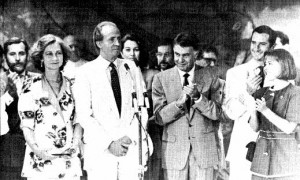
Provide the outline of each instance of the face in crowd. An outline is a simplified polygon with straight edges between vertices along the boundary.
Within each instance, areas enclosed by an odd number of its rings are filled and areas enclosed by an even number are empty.
[[[192,47],[191,46],[187,47],[183,47],[178,44],[175,44],[174,47],[174,60],[176,65],[181,71],[188,72],[193,68],[195,62],[195,58],[196,58],[198,52]]]
[[[217,59],[217,57],[215,53],[213,52],[205,52],[205,50],[202,54],[202,56],[198,61],[197,59],[196,64],[202,67],[213,66],[215,66]]]
[[[43,58],[44,64],[46,69],[51,70],[55,70],[60,69],[63,63],[63,53],[61,47],[59,43],[55,42],[55,43],[48,45],[45,49],[43,54]]]
[[[19,74],[21,74],[25,70],[27,62],[27,58],[28,56],[26,52],[24,43],[22,42],[21,42],[17,44],[12,44],[8,46],[7,52],[5,55],[6,61],[8,66],[10,70]]]
[[[81,56],[80,51],[79,44],[75,37],[73,35],[69,35],[64,38],[64,43],[70,48],[71,52],[70,56],[70,60],[75,62],[79,60]]]
[[[263,33],[254,32],[252,36],[251,45],[250,47],[251,53],[254,59],[257,60],[261,61],[263,59],[264,53],[270,49],[271,47],[269,40],[269,34]]]
[[[174,66],[173,54],[172,47],[169,45],[161,45],[163,46],[158,46],[157,49],[156,58],[157,56],[158,65],[161,70],[165,70],[170,68]]]
[[[102,27],[102,31],[101,32],[103,36],[103,40],[102,41],[98,41],[96,42],[98,47],[100,48],[100,55],[104,58],[108,60],[113,62],[118,56],[120,52],[120,34],[119,30],[116,26],[110,25],[106,25]]]
[[[138,43],[135,41],[130,40],[126,40],[123,45],[123,48],[121,54],[124,59],[129,59],[135,61],[139,61],[140,59],[140,51]]]

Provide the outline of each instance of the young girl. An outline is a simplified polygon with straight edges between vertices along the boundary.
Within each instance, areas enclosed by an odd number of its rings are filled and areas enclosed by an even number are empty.
[[[296,133],[297,125],[300,120],[300,88],[291,84],[289,81],[296,78],[296,69],[293,57],[289,52],[283,49],[277,49],[265,53],[265,65],[264,69],[265,73],[265,87],[269,87],[260,99],[256,99],[255,106],[256,111],[258,112],[256,118],[251,118],[250,123],[255,131],[259,131],[259,135],[257,139],[256,147],[253,161],[252,162],[251,170],[253,173],[252,180],[273,178],[271,180],[287,180],[300,179],[300,151],[297,147]]]

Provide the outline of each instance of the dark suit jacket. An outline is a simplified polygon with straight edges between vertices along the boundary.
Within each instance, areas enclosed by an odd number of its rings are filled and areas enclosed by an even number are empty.
[[[164,169],[172,169],[179,170],[183,169],[186,164],[191,147],[192,148],[198,164],[201,168],[205,168],[217,165],[218,161],[217,144],[215,134],[214,122],[219,119],[220,111],[220,107],[214,102],[210,100],[212,94],[217,90],[219,85],[218,78],[205,68],[195,70],[194,81],[198,86],[198,90],[202,93],[202,100],[191,107],[189,112],[185,109],[179,109],[175,104],[176,100],[179,98],[182,92],[182,85],[177,67],[175,67],[157,74],[154,78],[152,89],[152,95],[154,106],[154,111],[157,123],[164,126],[162,141],[162,165]]]

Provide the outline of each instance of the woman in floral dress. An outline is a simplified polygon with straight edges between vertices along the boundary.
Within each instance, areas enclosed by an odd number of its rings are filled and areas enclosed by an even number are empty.
[[[300,149],[298,148],[299,138],[299,133],[298,128],[300,121],[300,88],[291,84],[289,80],[292,80],[296,78],[296,69],[293,57],[289,52],[283,49],[276,49],[269,52],[265,53],[265,65],[264,69],[265,73],[265,81],[264,85],[266,90],[263,94],[262,98],[257,98],[255,104],[256,111],[258,111],[257,116],[259,118],[252,118],[250,124],[254,130],[259,130],[259,135],[257,139],[254,157],[251,168],[253,174],[252,179],[255,180],[265,180],[269,179],[276,180],[300,180]]]
[[[62,76],[61,71],[66,63],[69,51],[60,38],[49,34],[40,38],[33,47],[32,58],[36,67],[43,73],[40,79],[33,82],[30,88],[20,96],[18,108],[21,119],[21,125],[26,141],[26,151],[22,173],[22,176],[31,179],[80,179],[81,173],[82,175],[80,160],[78,157],[78,146],[81,142],[82,130],[80,126],[74,123],[74,102],[71,91],[71,84],[69,80]]]

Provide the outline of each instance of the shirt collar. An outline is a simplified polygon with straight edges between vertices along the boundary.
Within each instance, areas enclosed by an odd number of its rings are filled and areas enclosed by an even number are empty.
[[[99,56],[99,61],[104,65],[102,66],[106,68],[104,69],[106,69],[110,68],[110,64],[111,62],[105,59],[100,55]],[[117,67],[118,67],[119,63],[119,59],[118,58],[112,63]]]
[[[195,64],[192,69],[188,72],[185,72],[181,70],[178,68],[177,68],[180,75],[180,77],[184,77],[182,76],[187,73],[189,74],[189,78],[193,79],[194,76]]]

